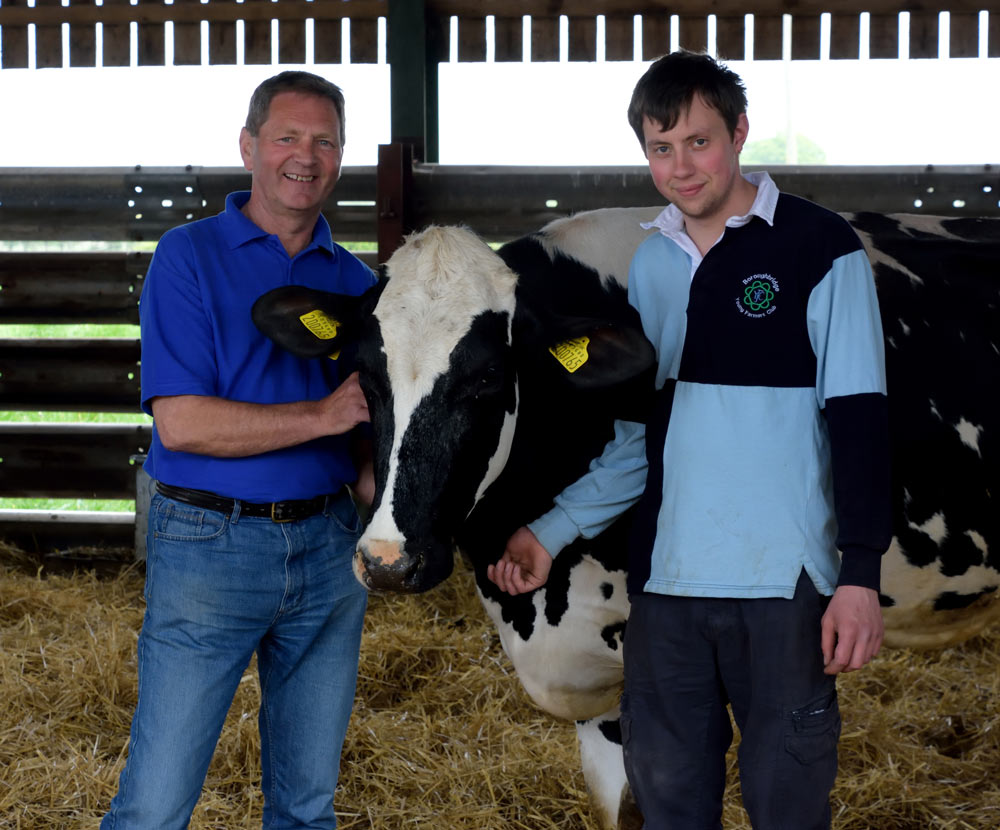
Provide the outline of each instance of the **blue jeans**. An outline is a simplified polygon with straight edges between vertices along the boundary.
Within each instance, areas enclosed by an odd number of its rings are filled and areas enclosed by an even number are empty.
[[[351,563],[359,531],[359,519],[347,494],[331,500],[324,512],[298,522],[283,523],[202,509],[155,494],[151,499],[147,537],[146,611],[138,643],[138,697],[131,729],[128,757],[115,798],[101,823],[102,830],[164,830],[187,827],[236,688],[255,651],[262,699],[259,720],[265,828],[335,828],[333,798],[338,776],[340,754],[354,698],[362,625],[368,595],[352,574]]]

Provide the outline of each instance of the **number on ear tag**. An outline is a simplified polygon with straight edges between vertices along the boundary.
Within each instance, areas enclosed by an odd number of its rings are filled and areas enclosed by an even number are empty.
[[[300,316],[299,318],[302,323],[313,335],[319,339],[325,340],[334,339],[337,335],[340,324],[338,321],[330,317],[320,310],[314,310]]]
[[[323,340],[330,340],[335,338],[341,324],[318,309],[299,316],[299,318],[303,325],[317,338]],[[340,349],[327,356],[333,360],[337,360],[340,355]]]
[[[586,363],[589,358],[587,347],[590,341],[588,336],[584,336],[563,341],[548,349],[569,373],[573,373]]]

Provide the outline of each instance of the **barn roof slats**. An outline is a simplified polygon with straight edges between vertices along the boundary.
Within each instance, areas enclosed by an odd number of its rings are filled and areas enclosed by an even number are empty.
[[[781,16],[776,14],[764,15],[755,14],[753,18],[753,60],[780,60],[782,56],[783,30],[783,20]]]
[[[236,26],[235,22],[225,21],[209,21],[208,30],[208,56],[210,65],[231,65],[237,63]],[[336,61],[331,62],[340,62],[339,52]]]
[[[129,0],[105,0],[104,7],[92,7],[98,11],[106,11],[108,15],[107,22],[102,24],[102,66],[114,66],[118,67],[130,65],[130,26],[128,21],[114,22],[119,16],[119,12],[123,13],[134,8],[129,4]],[[78,1],[74,6],[66,7],[66,11],[81,9]],[[91,7],[83,6],[84,10]]]
[[[244,63],[254,65],[265,65],[271,63],[271,26],[269,20],[247,20],[244,25]]]
[[[4,68],[23,68],[28,66],[28,48],[27,25],[12,25],[5,23],[0,23],[0,56]],[[0,13],[9,16],[12,11],[18,11],[20,5],[26,5],[26,0],[7,0],[0,9]]]
[[[56,67],[62,67],[62,45],[61,28],[59,24],[52,25],[38,25],[35,30],[36,48],[36,64],[39,68]],[[43,8],[57,7],[61,5],[60,0],[36,0],[36,5]]]
[[[804,15],[794,17],[791,32],[791,59],[796,60],[816,60],[820,59],[821,41],[821,27],[819,15]]]
[[[979,28],[978,15],[971,13],[951,13],[950,20],[949,55],[953,58],[978,57],[978,45],[977,41]]]
[[[377,21],[368,19],[352,19],[350,23],[350,54],[352,63],[376,63],[378,59],[378,36]]]
[[[716,17],[716,49],[719,56],[729,60],[743,60],[745,56],[745,43],[746,37],[745,16],[732,14],[730,15]]]
[[[830,33],[830,59],[836,59],[857,60],[860,56],[860,15],[856,14],[835,14],[831,16]]]
[[[679,42],[687,48],[697,51],[705,51],[708,46],[708,18],[703,14],[699,16],[687,15],[678,17],[678,32]]]
[[[937,58],[939,54],[939,25],[938,14],[934,12],[910,13],[909,50],[909,58]],[[884,55],[884,57],[896,57],[896,53]]]
[[[162,66],[166,63],[165,26],[164,22],[140,22],[137,26],[137,41],[138,45],[137,62],[139,66]],[[138,0],[139,4],[149,5],[157,2],[157,0]]]
[[[467,18],[458,20],[457,47],[458,60],[462,62],[482,62],[486,60],[487,54],[487,41],[486,22],[485,18]]]
[[[597,17],[589,17],[574,17],[568,19],[568,60],[573,61],[595,61],[597,57]]]
[[[559,60],[559,45],[560,37],[558,17],[544,17],[535,15],[531,17],[531,36],[530,40],[531,46],[531,62],[550,62]]]
[[[494,38],[495,52],[494,59],[498,62],[518,62],[522,60],[523,50],[523,26],[522,19],[518,17],[511,18],[496,16],[494,20]]]
[[[667,14],[657,15],[648,14],[642,18],[642,59],[648,60],[666,53],[670,50],[670,29],[671,23],[670,18]]]
[[[605,59],[611,61],[632,60],[634,55],[634,21],[632,16],[616,15],[605,16]]]
[[[820,14],[830,14],[830,58],[857,59],[865,50],[860,42],[859,14],[870,14],[868,53],[873,59],[900,57],[900,12],[909,13],[909,35],[906,51],[911,59],[938,57],[939,12],[950,11],[949,55],[957,58],[979,55],[981,0],[796,0],[757,0],[751,3],[717,0],[707,9],[704,0],[440,0],[408,0],[421,5],[428,26],[458,17],[458,61],[484,61],[488,51],[486,17],[494,19],[494,60],[522,61],[524,17],[530,17],[531,61],[557,61],[563,49],[571,61],[594,61],[600,52],[598,16],[604,16],[604,54],[606,60],[631,60],[634,55],[634,18],[641,18],[643,60],[670,50],[670,25],[677,25],[676,42],[685,48],[704,49],[709,45],[709,9],[715,18],[717,54],[730,59],[746,59],[744,15],[752,14],[753,60],[777,60],[783,55],[783,15],[792,15],[791,58],[820,59]],[[279,63],[303,63],[308,50],[306,20],[313,19],[313,53],[318,63],[336,63],[344,59],[340,38],[340,19],[350,19],[350,61],[369,64],[378,60],[378,17],[391,18],[396,0],[246,0],[240,4],[231,0],[177,0],[169,6],[160,0],[106,0],[98,7],[93,0],[39,0],[31,7],[26,0],[1,0],[2,68],[55,67],[64,65],[62,23],[70,25],[70,66],[87,66],[96,64],[95,24],[102,24],[104,66],[128,66],[132,50],[130,24],[137,23],[136,48],[138,65],[162,65],[167,62],[165,22],[174,24],[173,64],[194,65],[202,62],[201,21],[209,22],[208,60],[212,65],[237,62],[237,21],[242,21],[244,62],[268,65],[275,50]],[[1000,12],[988,15],[987,55],[1000,57]],[[35,55],[28,55],[28,25],[35,25]],[[568,17],[568,37],[560,44],[560,19]],[[272,24],[279,20],[277,42],[272,45]]]
[[[201,42],[201,24],[197,22],[175,22],[173,26],[173,64],[187,66],[200,64],[202,55]],[[198,0],[174,0],[174,3],[180,5],[198,3]]]

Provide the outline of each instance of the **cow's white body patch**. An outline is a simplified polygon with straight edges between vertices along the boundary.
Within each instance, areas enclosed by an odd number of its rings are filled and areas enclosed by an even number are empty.
[[[640,227],[640,223],[651,221],[662,211],[662,207],[644,208],[609,208],[578,213],[568,218],[553,221],[542,229],[539,241],[552,259],[558,254],[571,257],[593,269],[600,275],[603,284],[614,281],[625,286],[631,260],[640,242],[654,232]]]
[[[977,548],[983,554],[984,558],[988,556],[989,552],[987,543],[984,537],[976,531],[967,529],[966,534]]]
[[[963,443],[975,451],[981,456],[979,444],[979,438],[982,431],[982,427],[971,423],[962,417],[954,427]]]
[[[577,735],[583,773],[595,803],[604,813],[602,820],[606,827],[618,827],[618,810],[627,787],[622,748],[620,744],[609,741],[601,732],[601,723],[617,720],[620,715],[618,705],[600,717],[577,722]]]
[[[532,595],[536,616],[531,636],[525,641],[503,618],[499,605],[481,596],[484,606],[497,627],[504,650],[510,658],[527,693],[542,708],[555,716],[570,720],[583,720],[603,715],[618,704],[623,681],[621,642],[611,646],[606,639],[606,632],[625,622],[629,609],[624,573],[608,571],[594,559],[586,555],[571,571],[567,609],[556,626],[548,624],[545,617],[545,588]]]
[[[364,541],[374,539],[403,542],[403,535],[396,526],[391,508],[399,467],[399,448],[417,405],[432,391],[435,381],[448,370],[453,351],[478,315],[488,311],[506,312],[513,319],[517,277],[486,244],[466,228],[432,226],[408,239],[387,262],[389,279],[374,313],[379,323],[393,395],[394,434],[382,502],[366,529]],[[507,457],[499,452],[494,475],[502,469]],[[500,443],[509,452],[510,438]]]
[[[910,522],[908,523],[910,527],[925,534],[939,546],[943,543],[948,534],[947,525],[943,514],[938,512],[921,525]]]
[[[994,593],[987,593],[968,607],[952,610],[935,609],[934,602],[938,596],[947,593],[976,595],[991,588],[1000,589],[1000,572],[983,565],[972,566],[959,576],[942,574],[938,559],[923,567],[917,567],[907,558],[895,537],[882,561],[882,592],[894,601],[894,606],[883,608],[886,646],[894,647],[940,648],[959,643],[977,634],[1000,617],[1000,604]],[[969,535],[980,549],[985,549],[986,543],[979,534],[970,531]]]

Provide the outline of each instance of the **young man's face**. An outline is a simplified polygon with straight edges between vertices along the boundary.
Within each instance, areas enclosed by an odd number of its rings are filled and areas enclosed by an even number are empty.
[[[245,167],[253,173],[253,197],[270,216],[318,212],[339,179],[343,149],[339,138],[340,122],[333,102],[321,96],[296,92],[283,92],[273,96],[267,118],[254,138],[244,127],[240,137],[240,148]]]
[[[656,189],[687,217],[696,220],[728,219],[734,206],[737,184],[740,180],[739,153],[748,134],[748,123],[745,114],[740,115],[734,135],[730,135],[721,115],[695,94],[688,112],[682,114],[671,129],[663,130],[661,124],[646,117],[643,123],[644,149]]]

